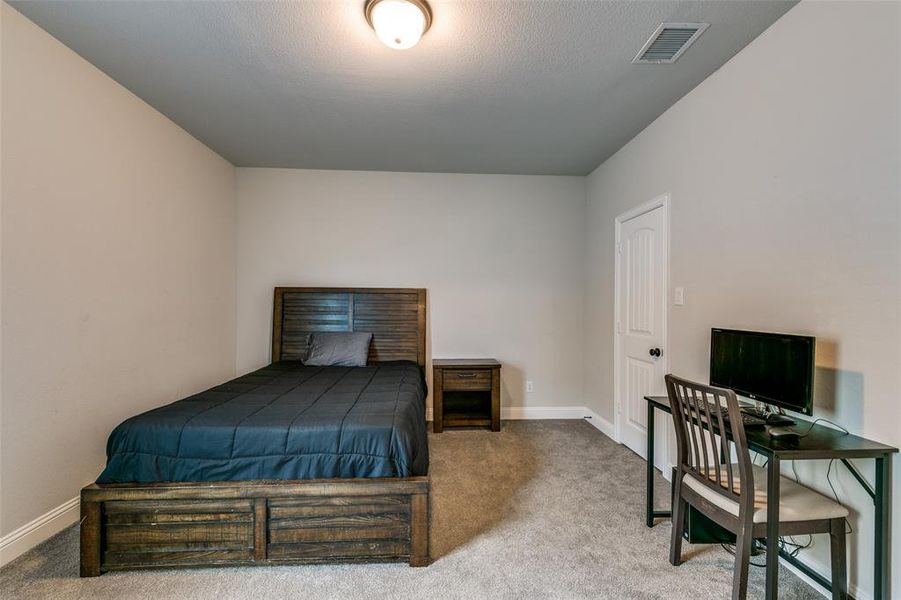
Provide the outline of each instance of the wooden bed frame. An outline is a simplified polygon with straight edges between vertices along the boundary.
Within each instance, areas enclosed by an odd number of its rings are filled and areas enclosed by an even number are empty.
[[[97,576],[109,570],[151,568],[289,564],[370,561],[408,561],[411,566],[429,565],[430,481],[428,476],[404,478],[338,479],[302,481],[241,481],[181,483],[93,484],[81,490],[81,535],[80,576]],[[426,293],[425,289],[371,288],[279,288],[274,292],[272,361],[299,358],[309,333],[320,331],[364,331],[373,333],[369,363],[409,359],[426,368]]]

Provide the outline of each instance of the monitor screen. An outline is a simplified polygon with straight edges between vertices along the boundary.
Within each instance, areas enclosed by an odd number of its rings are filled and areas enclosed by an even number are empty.
[[[711,336],[710,385],[733,389],[738,394],[762,402],[806,414],[812,414],[812,401],[815,347],[815,337],[721,329],[713,328]]]

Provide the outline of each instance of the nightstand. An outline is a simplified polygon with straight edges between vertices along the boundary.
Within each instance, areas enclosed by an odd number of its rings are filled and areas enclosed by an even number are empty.
[[[433,359],[433,433],[441,433],[445,427],[489,427],[493,431],[500,431],[500,362],[494,359]]]

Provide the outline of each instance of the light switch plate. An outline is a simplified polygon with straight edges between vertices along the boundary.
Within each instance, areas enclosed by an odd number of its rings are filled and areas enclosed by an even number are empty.
[[[684,287],[676,287],[674,291],[674,304],[678,306],[684,305]]]

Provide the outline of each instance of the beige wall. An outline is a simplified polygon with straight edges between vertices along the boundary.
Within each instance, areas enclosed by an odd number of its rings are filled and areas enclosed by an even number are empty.
[[[461,175],[256,169],[238,169],[238,319],[237,369],[241,373],[268,363],[270,352],[272,290],[275,285],[390,286],[428,287],[431,357],[497,357],[501,362],[504,406],[581,406],[581,343],[583,256],[584,177]],[[527,377],[535,382],[535,392],[524,394],[524,382]]]
[[[2,403],[0,535],[10,532],[75,496],[79,488],[95,478],[105,462],[105,440],[114,426],[125,418],[224,380],[234,373],[235,168],[8,6],[2,3]]]
[[[794,332],[818,336],[815,415],[832,419],[856,433],[901,446],[901,169],[901,113],[899,27],[901,4],[802,2],[588,177],[585,378],[586,403],[606,418],[613,419],[613,328],[614,218],[622,212],[668,191],[671,195],[671,286],[685,287],[685,305],[669,307],[669,365],[672,372],[702,380],[707,376],[709,328],[718,326]],[[833,480],[840,496],[854,511],[850,573],[865,598],[872,589],[872,503],[841,466]],[[894,591],[901,594],[901,495],[896,490],[894,508]],[[826,491],[826,463],[797,463],[803,480]],[[803,557],[828,574],[828,541],[818,538],[814,551]],[[873,481],[872,461],[860,461],[860,468]],[[894,479],[901,482],[901,461],[895,460]]]

